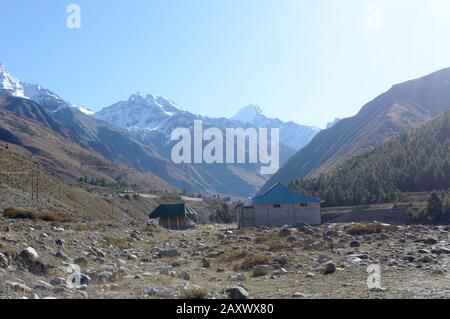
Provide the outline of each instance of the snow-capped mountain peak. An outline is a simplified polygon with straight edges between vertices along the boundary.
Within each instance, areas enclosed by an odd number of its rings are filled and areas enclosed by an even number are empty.
[[[248,124],[252,124],[262,119],[267,119],[266,117],[259,106],[254,104],[252,104],[243,108],[235,114],[232,118],[232,120],[235,120],[244,123]]]
[[[19,80],[16,79],[9,73],[4,65],[0,63],[0,92],[5,92],[11,95],[24,98],[25,97],[24,93],[24,89]]]
[[[75,108],[84,113],[90,115],[94,113],[87,108],[85,107],[79,107],[67,101],[63,100],[60,96],[38,84],[32,84],[25,82],[23,82],[15,78],[9,73],[4,65],[0,63],[0,92],[4,92],[13,96],[32,100],[51,112],[57,112],[68,107]]]
[[[53,92],[37,84],[31,84],[23,82],[24,91],[24,95],[47,109],[53,112],[55,112],[67,107],[78,108],[73,104],[66,101]]]
[[[176,115],[183,113],[181,107],[171,100],[167,98],[150,94],[144,95],[139,92],[134,94],[126,101],[121,101],[94,114],[95,117],[108,122],[113,123],[121,127],[129,129],[139,129],[154,130],[160,128],[163,122],[167,121]]]
[[[146,101],[146,99],[140,92],[136,92],[138,93],[133,94],[129,97],[128,101],[133,102],[142,102]]]

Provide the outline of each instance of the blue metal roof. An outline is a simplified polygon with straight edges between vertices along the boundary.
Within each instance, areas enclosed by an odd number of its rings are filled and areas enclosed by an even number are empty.
[[[291,189],[280,183],[278,183],[270,189],[265,193],[259,196],[252,199],[251,201],[252,205],[279,205],[287,203],[321,203],[321,200],[314,198],[300,195],[291,190]]]

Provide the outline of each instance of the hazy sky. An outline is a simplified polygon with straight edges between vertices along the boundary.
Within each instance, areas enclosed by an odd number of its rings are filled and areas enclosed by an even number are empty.
[[[18,79],[41,84],[74,103],[96,110],[127,98],[137,91],[169,97],[190,111],[211,116],[230,116],[246,104],[259,104],[266,115],[321,127],[336,117],[345,117],[355,114],[361,106],[394,84],[450,66],[450,0],[388,0],[384,1],[346,0],[86,0],[0,0],[0,60]],[[66,8],[71,2],[81,6],[81,29],[68,29]]]

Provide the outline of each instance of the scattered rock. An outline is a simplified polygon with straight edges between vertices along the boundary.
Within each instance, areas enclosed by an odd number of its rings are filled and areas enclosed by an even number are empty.
[[[291,236],[292,232],[289,228],[282,228],[279,232],[279,237],[287,237]]]
[[[65,242],[65,240],[63,239],[56,239],[55,242],[56,245],[62,247],[64,246]]]
[[[160,258],[169,258],[178,257],[182,254],[176,249],[170,249],[168,250],[162,250],[158,252],[157,256]]]
[[[247,277],[245,275],[241,274],[230,274],[228,278],[229,281],[239,282],[243,282],[247,280]]]
[[[183,269],[180,273],[180,276],[183,280],[188,281],[192,278],[191,277],[190,273],[186,270]]]
[[[431,251],[434,254],[440,255],[444,254],[446,255],[450,254],[450,249],[443,247],[438,247],[440,248],[436,248]]]
[[[280,276],[288,274],[288,271],[286,269],[282,268],[281,268],[277,270],[276,270],[271,274],[274,276]]]
[[[356,241],[358,240],[354,240],[350,242],[350,247],[355,248],[360,247],[360,242]]]
[[[173,267],[171,266],[166,266],[162,268],[161,268],[159,273],[162,275],[169,276],[176,276],[176,272],[174,270],[173,272]]]
[[[5,282],[5,286],[12,290],[12,291],[19,292],[23,292],[27,293],[31,292],[31,288],[30,288],[24,284],[17,282]]]
[[[77,257],[74,261],[74,263],[80,266],[87,266],[89,262],[88,261],[85,257]]]
[[[39,256],[35,249],[31,247],[27,247],[26,249],[22,250],[19,256],[23,261],[27,263],[37,260],[39,257]]]
[[[425,245],[434,245],[438,243],[438,240],[434,238],[428,238],[423,241]]]
[[[177,292],[176,290],[172,288],[162,287],[149,287],[144,290],[144,293],[150,296],[155,296],[163,298],[173,297],[176,293]]]
[[[297,241],[297,237],[295,236],[290,236],[287,238],[287,242],[292,242],[290,243],[295,242]]]
[[[326,263],[324,269],[324,275],[327,275],[332,274],[336,271],[336,267],[334,263],[335,262],[330,261]]]
[[[34,287],[35,290],[50,291],[55,288],[54,287],[54,286],[42,280],[38,282]]]
[[[205,257],[202,261],[202,267],[205,268],[209,268],[211,267],[211,263],[210,259],[206,258]]]
[[[0,269],[5,269],[7,268],[9,263],[7,258],[4,254],[0,253]]]
[[[270,266],[268,265],[258,265],[254,267],[253,272],[253,276],[255,277],[259,277],[268,275],[270,271]]]
[[[430,255],[427,255],[423,257],[419,260],[423,263],[432,263],[434,262],[434,258]]]
[[[226,293],[227,293],[230,299],[248,299],[249,295],[249,293],[246,289],[241,286],[235,286],[226,289]]]

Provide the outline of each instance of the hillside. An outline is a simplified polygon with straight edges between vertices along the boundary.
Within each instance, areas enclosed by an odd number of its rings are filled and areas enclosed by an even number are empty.
[[[292,185],[297,191],[317,196],[325,200],[325,206],[338,206],[393,202],[400,198],[402,193],[411,192],[420,192],[436,190],[450,190],[450,110],[442,115],[422,125],[408,133],[390,140],[377,147],[373,150],[358,156],[346,162],[337,169],[328,174],[324,174],[317,178],[297,181]]]
[[[109,160],[94,150],[72,129],[60,123],[53,115],[31,100],[0,94],[0,141],[16,145],[25,154],[33,155],[49,171],[60,177],[71,181],[78,180],[81,176],[102,179],[111,184],[122,182],[139,185],[144,188],[162,190],[168,190],[172,189],[164,182],[153,175],[138,172]]]
[[[396,85],[386,92],[364,106],[357,115],[340,121],[332,127],[319,133],[308,145],[293,156],[269,181],[263,188],[262,191],[278,182],[289,183],[299,179],[317,176],[321,173],[326,173],[337,167],[348,159],[363,152],[396,135],[408,132],[416,126],[433,118],[449,109],[450,105],[450,69],[445,69],[422,78]]]
[[[147,210],[151,208],[151,203],[143,199],[139,202],[124,201],[118,197],[108,197],[104,196],[100,193],[89,191],[75,184],[68,184],[63,182],[60,178],[49,172],[42,166],[34,158],[20,154],[15,148],[10,146],[6,149],[4,144],[0,142],[0,213],[6,208],[11,207],[15,207],[23,209],[44,210],[67,213],[71,215],[75,216],[81,220],[114,220],[121,221],[136,217],[142,218],[142,210]],[[29,174],[14,174],[35,171],[39,166],[39,201],[31,199],[32,190],[31,177]],[[36,179],[34,183],[36,190]]]

